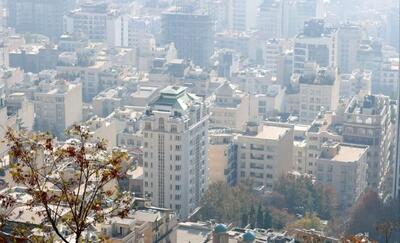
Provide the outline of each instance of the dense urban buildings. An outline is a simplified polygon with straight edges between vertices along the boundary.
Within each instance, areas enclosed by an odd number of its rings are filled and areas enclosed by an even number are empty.
[[[348,1],[301,0],[0,0],[0,140],[0,242],[24,242],[25,238],[39,242],[99,242],[106,238],[107,242],[150,243],[225,243],[312,242],[317,238],[329,242],[343,242],[345,237],[354,237],[347,242],[399,242],[400,233],[395,230],[385,237],[380,230],[388,225],[397,225],[400,217],[395,199],[400,197],[400,112],[399,3],[395,0],[354,0]],[[56,220],[42,210],[59,211]],[[86,212],[74,213],[86,204],[91,205]],[[25,235],[16,235],[18,226],[23,226]],[[13,135],[28,137],[19,143]],[[76,129],[84,135],[79,137],[70,129]],[[99,196],[92,199],[86,196],[97,192]]]
[[[63,17],[75,6],[75,1],[71,0],[17,0],[13,1],[6,1],[8,13],[7,18],[7,25],[14,28],[19,32],[28,32],[42,34],[54,39],[58,39],[63,33]]]

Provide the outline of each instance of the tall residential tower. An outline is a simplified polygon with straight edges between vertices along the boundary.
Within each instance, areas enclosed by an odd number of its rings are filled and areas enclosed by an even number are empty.
[[[198,97],[187,92],[185,87],[169,86],[161,91],[160,97],[153,103],[145,113],[142,120],[143,140],[144,184],[144,189],[145,193],[152,198],[153,204],[159,207],[168,207],[176,211],[180,218],[186,218],[192,214],[198,206],[201,198],[207,187],[208,174],[207,170],[208,166],[208,119],[209,121],[208,109],[204,102]]]

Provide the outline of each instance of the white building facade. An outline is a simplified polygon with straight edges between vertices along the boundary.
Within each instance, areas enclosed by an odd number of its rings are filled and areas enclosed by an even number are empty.
[[[201,198],[207,187],[208,173],[208,119],[209,121],[208,109],[205,104],[200,98],[187,92],[185,87],[169,86],[161,91],[161,96],[150,107],[142,118],[141,128],[143,131],[144,191],[146,195],[151,197],[153,204],[159,207],[167,207],[176,211],[180,218],[186,218],[191,215],[198,206]]]

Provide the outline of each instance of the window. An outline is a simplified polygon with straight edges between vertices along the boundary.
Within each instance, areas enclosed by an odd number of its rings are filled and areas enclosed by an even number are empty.
[[[175,125],[171,125],[171,132],[177,132],[177,126]]]
[[[150,122],[146,122],[145,125],[145,129],[147,130],[151,130],[151,123]]]
[[[163,118],[159,118],[159,122],[158,126],[159,124],[159,129],[160,131],[164,131],[165,129],[164,119]]]

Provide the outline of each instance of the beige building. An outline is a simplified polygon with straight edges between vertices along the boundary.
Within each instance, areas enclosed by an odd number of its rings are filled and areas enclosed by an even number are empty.
[[[316,159],[320,156],[322,149],[323,144],[328,141],[333,142],[340,142],[343,140],[340,133],[342,128],[340,117],[334,112],[327,112],[325,113],[321,112],[313,122],[308,130],[306,134],[306,145],[307,143],[306,153],[307,153],[305,162],[302,169],[305,173],[314,175],[316,170]]]
[[[224,82],[215,92],[215,100],[214,104],[210,108],[211,113],[210,122],[210,128],[229,128],[241,131],[244,129],[245,125],[249,120],[249,96],[239,90],[233,85],[228,82]]]
[[[230,185],[234,185],[236,182],[236,165],[236,147],[234,143],[234,139],[235,135],[228,131],[223,129],[209,130],[209,148],[208,167],[209,181],[212,185],[212,183],[220,182],[224,182]]]
[[[38,89],[34,94],[34,100],[36,117],[35,125],[38,130],[46,131],[50,131],[62,137],[64,134],[64,130],[66,129],[75,123],[81,122],[82,118],[82,85],[78,83],[71,83],[61,80],[50,83],[41,83]]]
[[[394,108],[390,103],[389,97],[385,96],[365,96],[363,97],[354,97],[347,106],[344,115],[343,138],[344,142],[356,144],[366,145],[370,146],[368,164],[368,185],[382,192],[386,192],[391,190],[392,183],[387,181],[391,176],[394,153],[393,149],[391,145],[394,144],[395,128],[395,123],[392,121],[391,112]]]
[[[272,71],[260,68],[247,68],[239,71],[233,74],[231,79],[233,84],[238,85],[240,90],[250,94],[267,94],[269,85],[277,84],[276,79]]]
[[[250,104],[249,108],[250,112],[250,120],[254,121],[262,121],[269,117],[282,111],[283,111],[284,102],[285,94],[285,88],[279,85],[270,85],[267,89],[267,93],[263,94],[250,95]]]
[[[30,100],[28,100],[28,99],[24,93],[13,93],[8,96],[6,100],[7,110],[7,114],[10,120],[11,117],[15,117],[16,123],[18,123],[14,125],[17,125],[18,129],[23,128],[27,130],[27,131],[31,131],[33,129],[34,123],[34,116],[35,118],[34,109],[34,103]]]
[[[293,170],[297,171],[301,173],[307,173],[307,138],[306,134],[310,127],[311,126],[296,124],[298,125],[294,125],[294,131],[293,152]]]
[[[270,123],[259,126],[248,127],[247,134],[238,136],[237,140],[238,168],[238,181],[244,181],[249,180],[253,182],[256,187],[264,187],[268,190],[272,189],[273,183],[279,176],[286,173],[292,169],[293,139],[293,127],[287,124],[271,123]]]
[[[352,97],[356,95],[369,95],[371,94],[372,86],[372,72],[368,70],[366,70],[354,69],[351,74],[342,74],[341,76],[340,95],[342,97]]]
[[[313,121],[321,110],[330,111],[335,111],[339,103],[340,76],[337,73],[337,69],[333,68],[310,67],[304,70],[304,74],[299,77],[300,91],[300,122],[308,124]]]
[[[317,166],[316,179],[320,182],[335,189],[337,201],[340,207],[345,209],[350,208],[359,197],[363,193],[367,187],[367,169],[368,165],[367,162],[368,154],[367,156],[368,146],[361,145],[345,144],[328,142],[323,144],[321,154],[316,161]]]

